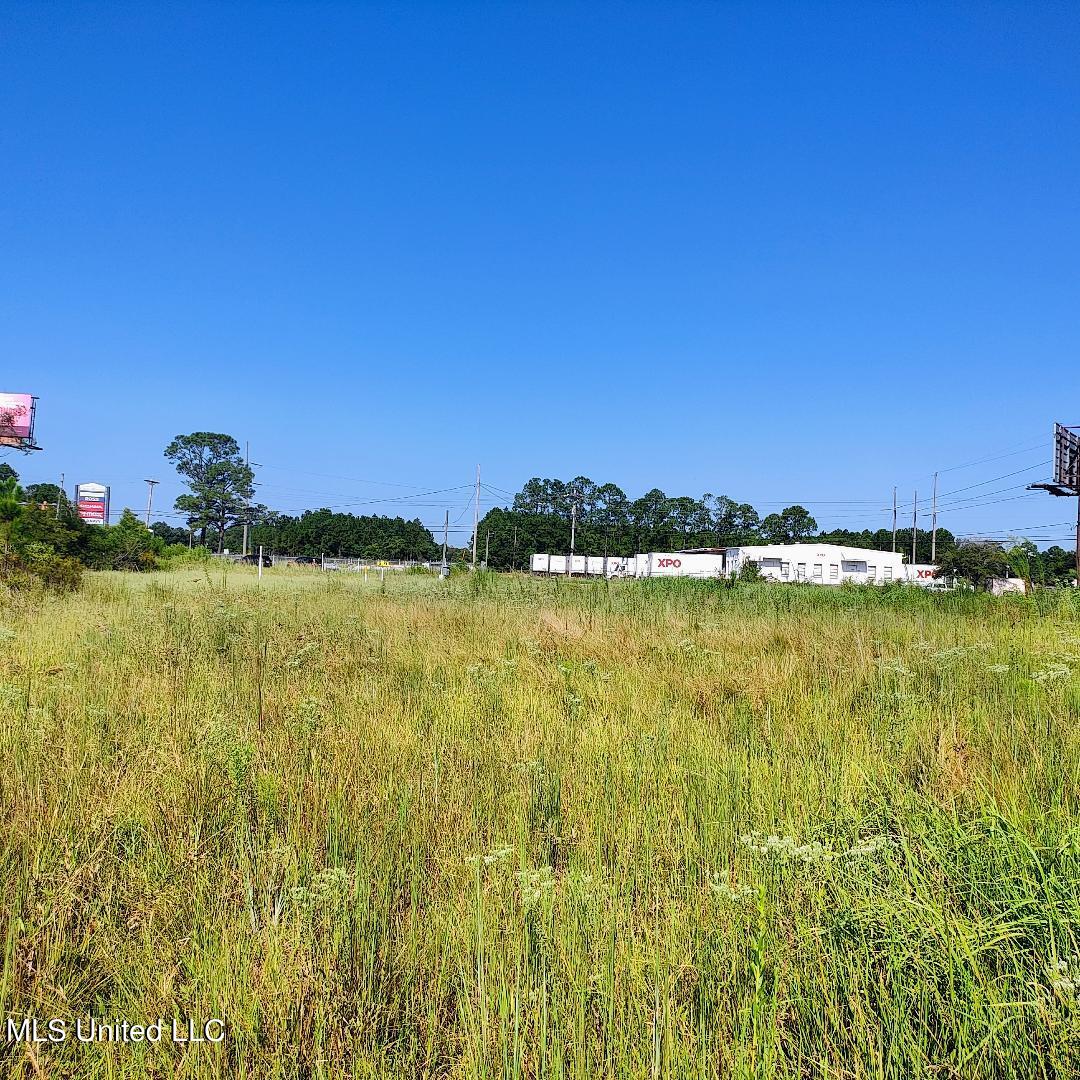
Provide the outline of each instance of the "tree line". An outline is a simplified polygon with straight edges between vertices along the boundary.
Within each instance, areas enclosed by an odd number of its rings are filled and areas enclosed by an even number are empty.
[[[420,521],[376,515],[365,516],[334,512],[324,507],[293,516],[262,509],[253,512],[249,524],[248,551],[256,551],[261,546],[266,554],[282,554],[316,557],[322,555],[373,559],[430,561],[439,557],[440,551],[428,529]],[[217,529],[208,530],[207,541],[223,550],[240,553],[243,543],[243,525],[232,524],[220,536]],[[192,535],[190,530],[169,525],[163,522],[154,522],[151,527],[154,533],[170,543],[188,543]]]
[[[670,496],[655,488],[632,500],[614,483],[597,484],[581,476],[568,480],[532,478],[515,494],[510,508],[494,508],[485,515],[478,526],[478,542],[493,569],[527,568],[530,555],[537,552],[568,553],[573,529],[576,554],[624,556],[642,552],[813,541],[887,550],[893,545],[892,530],[822,530],[807,508],[796,504],[762,517],[752,505],[723,495]],[[916,562],[930,562],[932,540],[929,530],[916,531]],[[948,529],[938,528],[936,545],[938,556],[956,547],[956,539]],[[911,553],[911,529],[897,530],[896,550]]]

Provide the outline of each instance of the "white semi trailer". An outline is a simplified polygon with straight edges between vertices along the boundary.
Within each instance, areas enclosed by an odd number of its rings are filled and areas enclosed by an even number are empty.
[[[635,564],[635,576],[639,578],[654,577],[675,577],[716,578],[725,576],[725,556],[721,553],[654,552],[636,556]]]

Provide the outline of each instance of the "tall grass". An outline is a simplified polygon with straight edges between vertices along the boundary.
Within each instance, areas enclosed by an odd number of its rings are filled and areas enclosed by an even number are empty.
[[[11,1045],[0,1051],[0,1069],[13,1077],[1064,1077],[1080,1075],[1080,622],[1075,598],[1014,598],[764,585],[728,588],[684,581],[580,584],[481,574],[445,582],[388,574],[385,583],[317,574],[189,569],[152,577],[94,576],[85,592],[0,616],[0,942],[0,1023],[6,1017],[225,1018],[229,1033],[221,1046]]]

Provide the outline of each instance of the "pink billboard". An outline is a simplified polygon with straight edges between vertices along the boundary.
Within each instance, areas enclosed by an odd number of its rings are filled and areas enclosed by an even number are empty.
[[[26,394],[0,393],[0,445],[10,445],[19,446],[32,440],[33,433],[34,399],[32,395]]]

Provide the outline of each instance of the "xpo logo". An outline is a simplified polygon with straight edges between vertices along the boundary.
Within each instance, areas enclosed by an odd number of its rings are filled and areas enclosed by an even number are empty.
[[[934,576],[934,571],[931,569],[919,569],[917,572],[917,579],[932,579]]]
[[[658,567],[663,568],[681,568],[681,560],[676,558],[660,558],[657,563]]]

